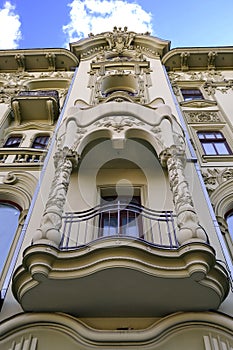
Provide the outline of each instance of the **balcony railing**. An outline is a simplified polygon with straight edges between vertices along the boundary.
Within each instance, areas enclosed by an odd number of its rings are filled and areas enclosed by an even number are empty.
[[[16,165],[15,163],[19,164],[32,163],[42,163],[44,160],[47,153],[47,150],[43,149],[23,148],[19,147],[20,148],[9,148],[3,147],[5,148],[0,148],[0,165],[3,164],[9,165],[12,164]]]
[[[66,212],[62,219],[62,239],[60,245],[60,249],[64,250],[73,249],[90,242],[105,237],[119,238],[128,237],[149,242],[156,246],[171,249],[176,249],[179,245],[176,237],[175,222],[175,218],[171,211],[158,211],[134,204],[130,204],[119,202],[112,204],[108,204],[101,206],[97,206],[88,210],[80,212]]]
[[[25,97],[52,97],[56,99],[58,103],[59,100],[59,96],[58,91],[54,90],[36,90],[32,91],[32,90],[30,91],[22,91],[18,93],[18,96]]]

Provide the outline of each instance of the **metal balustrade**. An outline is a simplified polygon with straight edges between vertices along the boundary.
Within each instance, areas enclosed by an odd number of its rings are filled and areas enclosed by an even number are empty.
[[[104,237],[121,238],[126,237],[149,242],[156,246],[171,249],[176,249],[179,245],[176,237],[175,222],[175,217],[171,211],[158,211],[150,209],[140,205],[129,203],[118,202],[112,204],[100,205],[84,211],[78,212],[68,212],[63,215],[62,220],[62,237],[60,245],[60,249],[65,250],[74,249],[82,245],[90,243],[90,242]]]

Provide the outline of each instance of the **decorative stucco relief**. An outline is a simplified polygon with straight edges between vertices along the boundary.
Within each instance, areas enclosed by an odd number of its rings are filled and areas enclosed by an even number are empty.
[[[105,117],[101,120],[98,120],[95,124],[95,126],[100,127],[112,128],[112,129],[118,133],[119,133],[125,129],[126,127],[139,126],[145,125],[146,124],[141,121],[135,120],[137,119],[133,117],[123,116],[117,116],[115,117]]]
[[[226,168],[222,169],[214,168],[207,168],[209,169],[204,169],[202,172],[202,176],[203,176],[206,187],[210,195],[214,190],[215,190],[222,184],[228,181],[233,179],[233,168]]]
[[[45,239],[52,242],[58,246],[60,242],[61,238],[60,230],[62,225],[62,216],[66,199],[66,195],[68,187],[70,180],[70,176],[73,168],[73,164],[78,162],[78,157],[76,153],[68,149],[64,149],[61,151],[59,151],[55,154],[54,159],[55,172],[51,186],[50,192],[48,198],[45,208],[40,227],[37,231],[34,237],[34,242]]]
[[[221,120],[220,116],[218,112],[210,112],[208,111],[202,112],[196,111],[198,112],[184,112],[184,114],[188,123],[212,123],[221,122]]]
[[[16,96],[19,92],[27,90],[27,83],[32,79],[39,78],[43,79],[50,78],[56,79],[54,78],[60,78],[71,79],[73,75],[73,72],[70,73],[66,72],[50,72],[42,73],[36,76],[34,74],[28,73],[22,70],[22,71],[15,73],[0,73],[0,103],[4,103],[9,104],[12,97]],[[60,98],[64,96],[67,92],[67,89],[59,89],[59,94]]]
[[[173,195],[173,201],[175,206],[175,210],[177,217],[177,223],[179,230],[177,237],[180,244],[183,244],[188,241],[199,240],[206,242],[208,239],[204,229],[200,226],[197,214],[196,213],[189,188],[188,182],[186,178],[184,173],[185,159],[185,151],[180,147],[174,146],[167,149],[161,153],[160,157],[162,165],[167,167],[168,171],[170,187]]]
[[[170,80],[172,84],[175,95],[180,96],[180,86],[185,82],[189,82],[191,83],[200,81],[203,85],[203,87],[208,96],[214,95],[218,90],[222,93],[227,93],[230,89],[233,90],[233,80],[229,80],[225,79],[222,73],[214,70],[207,71],[201,72],[185,72],[185,68],[183,72],[170,72],[168,73]]]

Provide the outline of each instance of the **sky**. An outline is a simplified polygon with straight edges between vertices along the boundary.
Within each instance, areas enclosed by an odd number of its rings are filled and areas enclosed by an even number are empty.
[[[96,34],[106,31],[112,31],[114,26],[123,27],[127,26],[129,30],[141,33],[149,31],[152,35],[166,40],[170,40],[172,48],[178,47],[233,46],[233,0],[197,0],[193,1],[187,0],[6,0],[0,0],[0,49],[64,48],[68,48],[70,42],[75,42],[85,37],[90,33]]]

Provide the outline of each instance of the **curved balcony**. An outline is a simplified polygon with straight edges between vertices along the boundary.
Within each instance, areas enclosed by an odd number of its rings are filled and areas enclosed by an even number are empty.
[[[158,211],[147,208],[143,206],[131,203],[126,203],[118,201],[117,203],[110,203],[100,206],[100,205],[85,211],[79,212],[71,212],[67,213],[63,216],[62,237],[60,249],[64,250],[71,249],[75,249],[83,244],[87,244],[101,238],[107,237],[116,238],[124,238],[128,237],[147,241],[158,247],[168,248],[169,249],[178,248],[178,242],[176,236],[175,223],[175,219],[171,211]]]
[[[48,312],[63,312],[85,317],[160,317],[173,312],[184,311],[203,311],[211,309],[217,309],[229,292],[229,283],[227,273],[222,265],[216,260],[213,248],[206,242],[194,242],[180,246],[177,242],[175,228],[175,218],[171,212],[160,212],[132,204],[118,203],[96,207],[82,212],[64,214],[62,229],[62,239],[59,247],[54,247],[49,240],[39,241],[25,249],[22,264],[15,272],[13,279],[13,293],[25,311]]]

